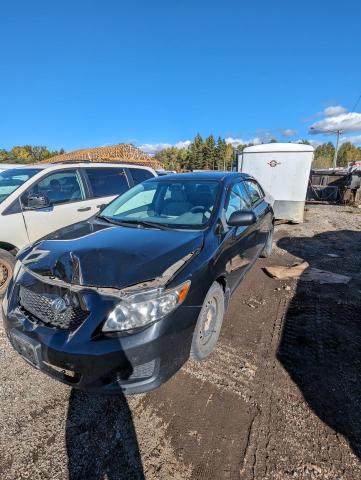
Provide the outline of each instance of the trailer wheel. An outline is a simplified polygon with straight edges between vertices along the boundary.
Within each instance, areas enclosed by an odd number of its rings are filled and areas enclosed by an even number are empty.
[[[0,250],[0,300],[4,296],[8,285],[12,277],[13,272],[15,264],[15,257],[5,250]]]

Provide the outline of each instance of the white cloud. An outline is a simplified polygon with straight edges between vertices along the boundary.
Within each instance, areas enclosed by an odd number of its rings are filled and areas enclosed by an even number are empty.
[[[322,144],[323,142],[315,140],[310,140],[312,139],[308,140],[312,147],[316,148]]]
[[[344,132],[354,132],[361,131],[361,113],[351,112],[328,117],[311,125],[309,132],[310,134],[331,133],[337,130],[341,130]]]
[[[361,144],[361,135],[357,135],[355,136],[345,137],[341,137],[340,140],[341,145],[343,143],[350,142],[357,145]]]
[[[177,142],[174,146],[177,148],[188,148],[189,146],[192,142],[189,140],[185,140],[187,141],[181,141]]]
[[[289,137],[293,136],[297,134],[297,131],[295,130],[289,129],[285,129],[281,131],[282,135],[285,137]]]
[[[188,148],[192,142],[190,140],[180,141],[174,144],[166,143],[144,144],[137,147],[144,152],[150,155],[154,155],[164,149],[173,147],[180,148]],[[261,138],[262,137],[256,137],[248,139],[235,138],[229,137],[225,139],[227,144],[232,144],[232,146],[236,148],[239,145],[249,144],[251,143],[255,145],[268,142],[272,136],[269,135],[269,138],[265,136]]]
[[[307,140],[312,147],[316,148],[324,142],[321,141],[314,140],[310,139],[307,139]],[[304,139],[298,139],[294,141],[291,141],[291,143],[294,143],[299,144],[303,143]]]
[[[138,148],[144,152],[150,155],[153,155],[162,150],[173,147],[180,148],[188,148],[191,142],[190,140],[186,140],[184,141],[180,141],[174,144],[165,143],[147,144],[140,145]]]
[[[262,142],[261,138],[257,137],[250,139],[247,140],[239,138],[238,138],[229,137],[225,139],[225,141],[227,144],[231,144],[234,148],[238,147],[239,145],[243,145],[251,143],[255,144],[253,145],[261,144]]]
[[[347,112],[347,109],[339,105],[335,105],[337,106],[330,106],[325,108],[321,114],[322,115],[327,117],[332,116],[343,114]]]

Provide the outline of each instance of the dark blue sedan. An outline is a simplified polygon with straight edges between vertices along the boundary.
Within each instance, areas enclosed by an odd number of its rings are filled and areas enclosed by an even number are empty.
[[[261,186],[247,174],[220,172],[199,173],[169,175],[148,180],[127,191],[102,210],[100,214],[85,221],[59,230],[21,251],[3,306],[6,331],[13,346],[29,363],[51,376],[79,389],[108,393],[139,393],[156,388],[168,379],[190,358],[203,361],[215,348],[230,297],[246,273],[260,256],[269,256],[271,252],[274,220],[272,207],[266,200]]]

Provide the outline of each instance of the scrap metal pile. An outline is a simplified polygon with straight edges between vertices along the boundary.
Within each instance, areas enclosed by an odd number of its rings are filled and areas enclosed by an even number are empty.
[[[342,169],[338,168],[332,169],[319,169],[311,171],[307,196],[307,202],[337,203],[353,205],[361,205],[361,161],[349,163],[348,168]]]

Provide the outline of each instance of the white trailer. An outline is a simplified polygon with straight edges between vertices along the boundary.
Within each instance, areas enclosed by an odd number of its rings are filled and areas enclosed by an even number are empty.
[[[274,199],[274,204],[275,218],[288,220],[297,223],[303,222],[304,208],[312,161],[313,161],[314,149],[311,145],[286,143],[269,143],[250,147],[246,147],[238,157],[238,171],[247,173],[253,176]]]

